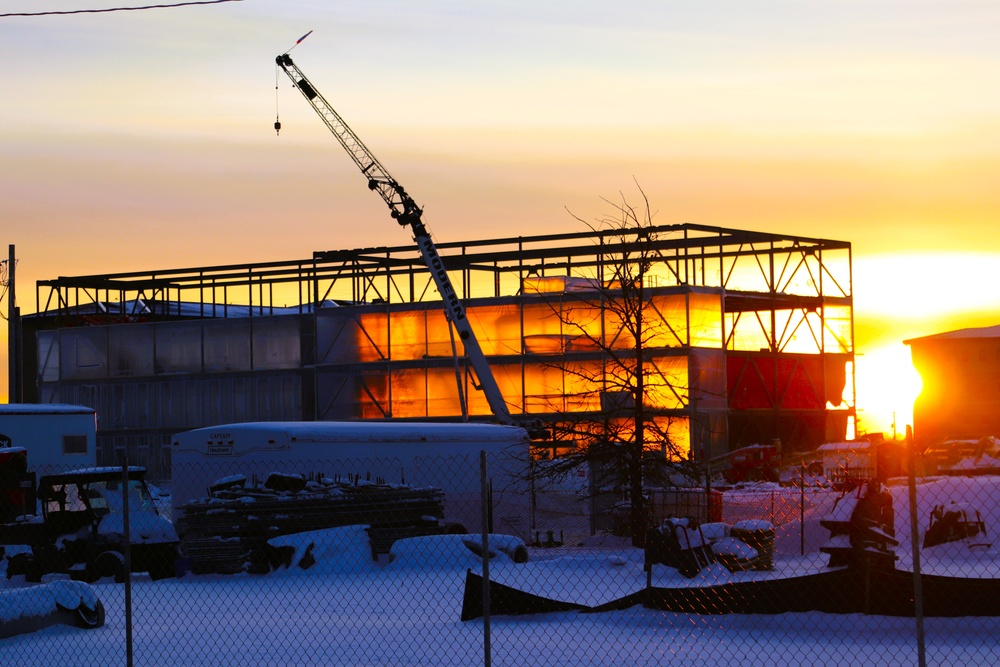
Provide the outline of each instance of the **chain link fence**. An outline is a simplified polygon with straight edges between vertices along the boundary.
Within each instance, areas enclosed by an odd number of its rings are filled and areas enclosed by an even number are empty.
[[[639,539],[601,528],[615,523],[599,515],[582,486],[531,484],[492,454],[400,460],[386,458],[310,461],[291,469],[247,469],[246,464],[174,465],[173,484],[146,485],[140,469],[98,468],[82,472],[36,470],[31,482],[4,496],[0,598],[0,657],[2,664],[251,666],[256,665],[841,665],[993,665],[1000,659],[1000,556],[993,535],[1000,520],[1000,476],[934,477],[890,480],[884,485],[857,480],[843,490],[755,485],[723,489],[649,490],[655,524]]]

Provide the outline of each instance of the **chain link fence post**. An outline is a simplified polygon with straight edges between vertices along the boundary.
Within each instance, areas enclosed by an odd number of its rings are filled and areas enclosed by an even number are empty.
[[[490,494],[488,477],[487,456],[486,451],[480,451],[481,520],[481,535],[483,582],[483,633],[484,667],[491,667],[490,583],[489,564],[490,555],[489,546],[490,516]]]
[[[906,435],[908,458],[908,486],[910,513],[911,541],[913,568],[914,610],[919,667],[926,667],[926,653],[923,610],[923,601],[920,550],[921,546],[919,532],[915,471],[917,460],[912,434],[912,427],[907,424]]]
[[[800,531],[800,555],[805,556],[806,551],[805,538],[805,486],[806,464],[804,460],[801,465],[800,476],[800,511],[799,515]]]
[[[130,540],[131,542],[129,495],[129,469],[127,452],[121,455],[122,469],[122,502],[123,524],[123,551],[125,623],[126,663],[127,667],[133,667],[133,642],[131,568],[131,557]]]

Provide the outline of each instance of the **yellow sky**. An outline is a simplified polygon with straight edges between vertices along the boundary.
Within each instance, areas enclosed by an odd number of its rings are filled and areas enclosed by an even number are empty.
[[[3,149],[0,153],[0,245],[17,244],[19,303],[34,311],[34,281],[56,276],[297,258],[321,249],[406,244],[407,234],[393,224],[338,145],[297,93],[281,80],[276,110],[274,58],[310,28],[316,32],[292,53],[298,64],[423,207],[434,235],[441,241],[580,229],[566,208],[587,220],[605,213],[601,198],[635,191],[634,178],[649,196],[662,223],[689,222],[851,241],[854,249],[859,410],[872,430],[887,430],[907,405],[881,399],[907,391],[879,384],[905,353],[904,338],[1000,321],[1000,233],[995,232],[1000,211],[1000,89],[990,84],[1000,76],[1000,9],[989,3],[915,0],[691,3],[634,0],[578,3],[394,1],[320,3],[261,0],[208,7],[69,17],[0,19]],[[5,2],[3,11],[76,6],[67,0]],[[277,111],[284,125],[279,138],[270,129]]]

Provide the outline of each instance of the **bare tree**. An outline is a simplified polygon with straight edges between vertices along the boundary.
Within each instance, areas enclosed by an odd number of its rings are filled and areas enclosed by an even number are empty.
[[[561,368],[567,386],[566,399],[575,409],[563,412],[568,417],[554,426],[555,441],[573,441],[578,445],[532,467],[535,481],[562,477],[585,465],[589,470],[592,493],[614,493],[627,500],[629,528],[634,545],[642,546],[648,524],[648,510],[644,487],[667,485],[679,474],[692,479],[697,473],[685,443],[676,443],[670,431],[675,419],[663,403],[686,403],[687,381],[679,382],[664,365],[666,357],[662,353],[665,328],[670,326],[651,296],[657,255],[653,247],[656,238],[649,201],[640,187],[641,205],[635,206],[622,194],[618,202],[605,199],[612,212],[593,223],[574,217],[601,235],[608,250],[597,273],[577,291],[564,292],[550,302],[554,315],[559,319],[565,342],[560,360],[547,362]],[[568,350],[583,351],[574,356]]]

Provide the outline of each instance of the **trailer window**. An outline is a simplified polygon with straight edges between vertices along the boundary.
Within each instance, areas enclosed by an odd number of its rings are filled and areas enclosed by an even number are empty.
[[[87,454],[87,435],[63,435],[63,454]]]

